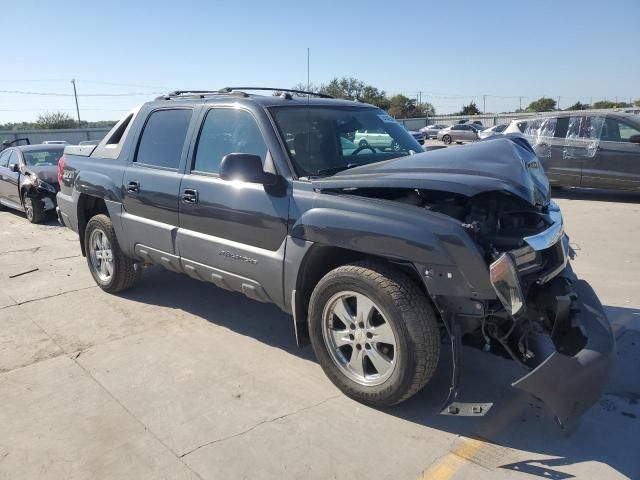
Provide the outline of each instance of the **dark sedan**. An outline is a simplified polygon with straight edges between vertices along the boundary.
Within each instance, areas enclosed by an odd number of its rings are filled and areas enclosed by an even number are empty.
[[[8,148],[0,153],[0,208],[6,207],[25,212],[27,219],[34,224],[42,221],[48,211],[56,209],[56,194],[59,189],[57,176],[58,170],[58,162],[64,151],[64,145],[30,145]]]

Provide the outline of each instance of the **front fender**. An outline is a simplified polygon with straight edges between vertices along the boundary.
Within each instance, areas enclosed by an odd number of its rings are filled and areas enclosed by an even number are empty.
[[[476,245],[456,221],[438,214],[400,205],[384,205],[388,209],[380,208],[380,202],[370,202],[372,211],[349,210],[327,207],[310,208],[297,219],[291,230],[291,237],[319,244],[341,248],[400,261],[411,263],[424,278],[430,293],[438,295],[444,294],[482,299],[496,297],[489,283],[487,266]]]

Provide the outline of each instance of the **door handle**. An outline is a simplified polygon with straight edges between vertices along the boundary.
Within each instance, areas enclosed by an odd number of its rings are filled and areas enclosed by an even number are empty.
[[[182,200],[186,203],[197,203],[198,201],[198,194],[197,190],[193,189],[185,189],[183,192],[182,196]]]
[[[138,192],[139,192],[140,185],[138,181],[130,181],[127,186],[127,192],[133,193]]]

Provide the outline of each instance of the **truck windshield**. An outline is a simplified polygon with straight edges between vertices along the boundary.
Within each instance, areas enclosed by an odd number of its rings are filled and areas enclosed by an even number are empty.
[[[329,175],[351,167],[377,162],[424,151],[420,145],[404,127],[380,109],[368,107],[338,107],[293,106],[289,107],[275,107],[270,110],[279,132],[291,158],[298,176],[303,177]]]

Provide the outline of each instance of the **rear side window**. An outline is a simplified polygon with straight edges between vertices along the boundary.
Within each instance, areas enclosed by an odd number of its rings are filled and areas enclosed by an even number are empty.
[[[243,153],[257,155],[264,161],[267,151],[266,145],[254,118],[249,112],[240,109],[224,108],[213,108],[207,114],[198,141],[193,167],[193,171],[209,173],[218,173],[222,158],[231,153]]]
[[[159,110],[152,112],[148,118],[141,136],[135,162],[142,164],[165,168],[178,169],[181,155],[186,138],[188,127],[193,112],[189,109],[175,109],[173,110]]]

